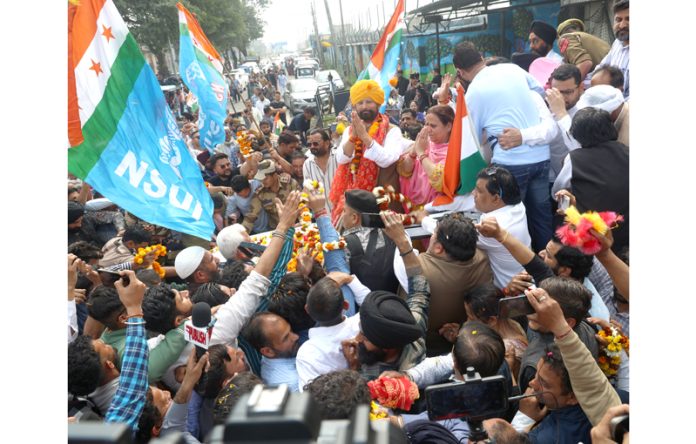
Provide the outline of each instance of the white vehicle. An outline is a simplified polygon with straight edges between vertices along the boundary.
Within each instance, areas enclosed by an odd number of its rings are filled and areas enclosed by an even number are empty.
[[[299,65],[295,67],[295,76],[297,79],[301,79],[305,78],[314,79],[316,71],[315,67],[312,65]]]
[[[241,85],[242,89],[246,88],[249,82],[249,77],[245,70],[241,69],[230,70],[229,73],[230,77],[238,79]]]
[[[301,78],[290,80],[288,83],[284,98],[284,101],[291,113],[301,112],[305,107],[316,107],[316,103],[315,96],[318,88],[318,84],[316,80],[312,78]]]
[[[323,86],[324,84],[328,85],[329,81],[329,75],[331,75],[334,87],[334,91],[336,91],[344,89],[344,83],[341,78],[339,74],[336,70],[323,70],[317,72],[315,77],[319,84]]]
[[[246,67],[248,71],[249,70],[254,73],[260,73],[261,71],[258,64],[255,62],[246,62],[241,65],[242,68]]]

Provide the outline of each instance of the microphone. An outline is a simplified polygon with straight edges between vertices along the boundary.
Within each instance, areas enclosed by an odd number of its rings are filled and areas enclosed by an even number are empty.
[[[211,309],[208,303],[204,302],[198,302],[193,306],[192,313],[192,320],[186,321],[184,331],[186,340],[194,344],[196,348],[196,360],[200,359],[203,354],[207,351],[212,334],[211,315]]]

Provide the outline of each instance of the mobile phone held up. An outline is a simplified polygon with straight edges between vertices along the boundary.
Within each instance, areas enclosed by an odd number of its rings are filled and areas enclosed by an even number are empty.
[[[474,381],[449,383],[434,385],[426,388],[425,393],[426,402],[429,419],[434,420],[441,420],[458,418],[467,419],[482,419],[498,415],[506,411],[508,407],[508,395],[504,377],[499,375],[481,378]]]
[[[98,269],[97,271],[100,275],[100,277],[104,283],[109,282],[112,286],[118,279],[123,279],[123,285],[128,286],[130,282],[127,275],[121,276],[118,272],[110,270],[104,269]]]
[[[498,303],[498,315],[502,318],[514,318],[520,316],[525,316],[536,312],[528,300],[526,295],[520,295],[522,296],[509,297],[500,299]]]

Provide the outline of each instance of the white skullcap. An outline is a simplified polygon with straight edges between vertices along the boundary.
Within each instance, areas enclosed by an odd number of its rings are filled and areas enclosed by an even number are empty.
[[[114,205],[109,199],[105,198],[99,198],[90,200],[85,203],[85,210],[90,211],[99,211],[104,209],[110,206]]]
[[[199,246],[190,246],[179,252],[175,258],[175,270],[178,276],[182,279],[188,278],[200,265],[204,257],[206,250]]]
[[[246,231],[245,227],[240,224],[234,224],[224,228],[218,233],[216,240],[220,252],[227,260],[235,258],[239,244],[245,240],[243,235]]]
[[[592,107],[606,111],[611,113],[620,107],[624,102],[623,93],[618,89],[609,85],[597,85],[587,89],[580,98],[577,104],[577,109],[579,110],[588,107]]]

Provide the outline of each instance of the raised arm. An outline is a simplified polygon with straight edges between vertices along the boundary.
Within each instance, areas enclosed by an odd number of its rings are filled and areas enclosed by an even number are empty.
[[[568,324],[557,301],[550,297],[545,290],[539,288],[526,291],[526,296],[536,313],[529,318],[538,323],[554,334],[555,342],[560,350],[573,387],[573,392],[583,410],[592,424],[597,425],[608,408],[622,404],[620,398],[594,359],[591,353]]]
[[[148,350],[141,304],[146,290],[145,284],[138,280],[134,272],[129,270],[120,272],[121,276],[128,278],[129,284],[125,287],[123,278],[115,282],[115,287],[121,301],[126,309],[127,316],[126,345],[122,356],[121,371],[118,388],[105,417],[105,422],[119,422],[128,424],[134,432],[137,428],[138,421],[146,401],[146,395],[148,388],[147,372],[148,368]]]

